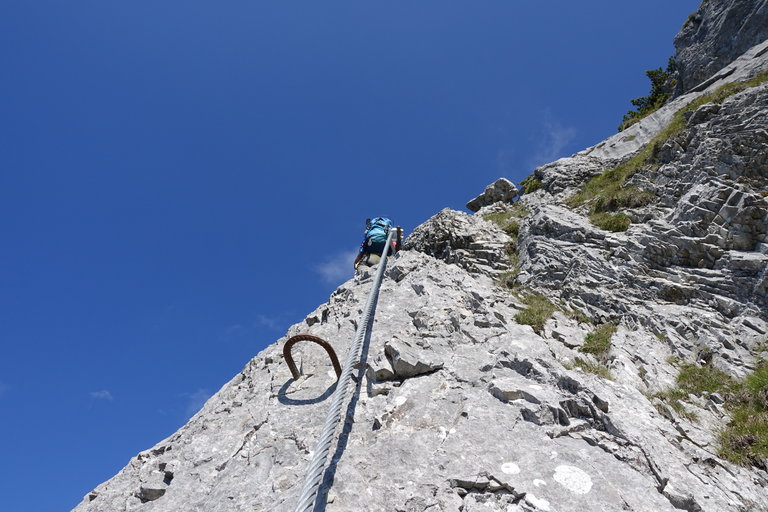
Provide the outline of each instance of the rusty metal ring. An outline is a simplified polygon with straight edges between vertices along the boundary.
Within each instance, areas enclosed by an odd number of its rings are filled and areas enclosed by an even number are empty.
[[[291,353],[293,345],[300,341],[310,341],[316,343],[325,349],[330,358],[338,379],[341,375],[341,368],[337,357],[331,345],[326,341],[316,336],[305,334],[300,334],[290,338],[285,344],[283,350],[283,355],[288,365],[294,380],[299,378],[300,374],[296,366]]]

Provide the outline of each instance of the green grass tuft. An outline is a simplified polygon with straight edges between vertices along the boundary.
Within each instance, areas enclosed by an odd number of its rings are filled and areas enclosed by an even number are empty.
[[[735,380],[728,374],[712,366],[699,366],[695,364],[688,364],[681,366],[676,380],[677,386],[674,396],[681,398],[686,398],[689,394],[700,395],[705,395],[717,392],[722,393],[730,391],[735,384]]]
[[[524,325],[531,325],[536,333],[540,334],[543,330],[544,325],[547,320],[551,318],[557,308],[549,299],[542,295],[530,295],[521,299],[528,307],[517,313],[514,317],[517,323]]]
[[[623,213],[610,214],[605,212],[590,214],[590,220],[593,225],[605,230],[615,232],[621,232],[626,231],[631,223],[630,217]]]
[[[529,194],[541,188],[542,184],[536,176],[532,174],[520,182],[522,194]]]
[[[611,339],[618,327],[612,323],[607,323],[598,327],[593,331],[589,333],[585,336],[584,343],[579,350],[580,352],[592,354],[598,356],[606,353],[611,347]]]
[[[511,237],[516,239],[518,237],[519,233],[520,226],[518,222],[514,220],[510,220],[502,229]]]
[[[483,216],[484,219],[495,223],[510,234],[508,230],[512,229],[516,232],[519,230],[519,223],[517,219],[521,219],[530,214],[531,213],[516,202],[506,211],[488,214]],[[512,223],[516,226],[513,229]]]
[[[566,315],[571,318],[575,320],[579,323],[590,324],[592,323],[592,319],[580,310],[576,309],[565,310]]]
[[[614,379],[608,367],[603,364],[597,363],[592,363],[580,358],[576,358],[574,362],[574,366],[577,367],[586,372],[595,374],[603,378],[609,380]]]
[[[720,456],[732,462],[744,465],[755,465],[761,467],[768,456],[768,365],[767,361],[761,361],[756,370],[745,378],[725,404],[731,411],[731,420],[720,435]]]
[[[653,396],[662,400],[681,416],[693,421],[697,420],[697,416],[685,408],[683,402],[689,399],[689,395],[704,396],[714,393],[720,393],[726,395],[737,389],[738,383],[728,374],[709,365],[701,366],[694,364],[684,364],[680,366],[675,388],[654,394]]]
[[[691,394],[699,396],[706,395],[717,392],[725,394],[734,389],[736,382],[729,374],[711,366],[701,366],[694,364],[683,364],[679,369],[675,387],[666,391],[657,393],[653,396],[662,400],[680,415],[693,421],[697,419],[696,415],[686,409],[682,402],[688,399]]]

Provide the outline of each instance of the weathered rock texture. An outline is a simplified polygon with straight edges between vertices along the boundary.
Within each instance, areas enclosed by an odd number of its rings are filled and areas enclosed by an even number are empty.
[[[481,208],[499,202],[511,202],[517,195],[517,187],[511,182],[505,178],[500,178],[485,188],[484,192],[467,203],[467,208],[475,213]]]
[[[612,168],[654,137],[677,109],[720,82],[751,76],[768,67],[765,41],[730,64],[734,71],[680,98],[615,137],[578,154],[538,168],[534,173],[543,186],[511,206],[504,198],[472,215],[445,209],[417,228],[387,268],[364,365],[357,372],[357,390],[349,404],[316,510],[429,512],[526,511],[768,511],[768,467],[739,467],[719,458],[717,435],[730,418],[721,396],[689,397],[684,406],[696,419],[673,410],[653,394],[675,385],[676,361],[705,361],[737,377],[750,371],[768,342],[768,85],[761,85],[688,113],[686,129],[657,148],[654,164],[641,168],[629,182],[652,193],[653,203],[626,211],[633,221],[627,232],[606,232],[589,223],[585,207],[569,208],[564,203],[587,179]],[[133,459],[119,474],[86,495],[77,512],[166,511],[292,511],[334,387],[335,375],[325,352],[313,344],[297,345],[305,375],[294,381],[280,353],[284,340],[296,333],[310,333],[330,341],[343,359],[372,282],[369,271],[339,287],[328,301],[257,356],[179,431]],[[524,291],[546,294],[558,310],[538,331],[515,320],[526,306],[504,285],[512,280]],[[608,321],[618,325],[609,350],[599,358],[578,351],[596,324]],[[483,216],[507,211],[521,218],[516,238]],[[610,371],[611,379],[578,369],[577,358]]]
[[[768,39],[768,0],[704,0],[698,10],[690,16],[675,39],[675,60],[678,66],[677,94],[683,93],[703,82],[747,51],[751,47]]]

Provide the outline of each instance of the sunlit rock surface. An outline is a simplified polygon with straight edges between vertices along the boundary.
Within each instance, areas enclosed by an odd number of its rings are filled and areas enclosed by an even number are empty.
[[[653,394],[675,385],[676,361],[707,362],[737,377],[749,373],[768,345],[768,85],[762,85],[686,113],[686,129],[657,147],[655,164],[638,170],[629,183],[652,193],[652,203],[626,211],[633,222],[625,232],[606,232],[589,222],[586,207],[569,207],[565,203],[589,178],[614,167],[648,142],[687,102],[722,83],[753,76],[768,67],[768,42],[761,42],[736,59],[706,87],[688,93],[622,133],[580,153],[535,169],[541,188],[510,206],[509,197],[483,203],[476,215],[445,209],[418,227],[388,264],[364,364],[356,369],[356,389],[339,428],[316,511],[472,512],[485,511],[768,511],[768,467],[739,467],[719,458],[717,435],[730,419],[721,396],[691,397],[684,405],[689,415],[674,411]],[[372,284],[372,269],[340,286],[328,300],[254,358],[179,431],[133,458],[121,472],[86,495],[76,512],[169,511],[293,511],[335,384],[335,374],[325,350],[311,343],[295,345],[294,352],[304,374],[294,381],[282,356],[282,344],[294,334],[309,333],[329,341],[343,361]],[[518,322],[526,292],[547,295],[556,311],[540,330]],[[586,335],[606,321],[617,325],[609,351],[599,358],[582,352]],[[484,217],[499,212],[515,213],[520,230],[508,231]],[[604,368],[604,374],[588,372],[576,360]]]
[[[678,67],[678,76],[677,89],[678,93],[685,92],[703,82],[755,45],[768,39],[768,0],[719,0],[701,2],[699,9],[686,20],[681,31],[675,38],[675,57]]]

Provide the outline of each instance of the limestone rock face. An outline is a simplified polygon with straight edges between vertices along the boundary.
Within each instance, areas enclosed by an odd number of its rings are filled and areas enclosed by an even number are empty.
[[[601,159],[588,156],[576,155],[574,156],[560,159],[556,161],[539,167],[535,169],[534,174],[546,191],[555,196],[567,190],[573,190],[582,184],[585,180],[601,173],[606,169],[606,162]]]
[[[495,224],[484,220],[479,216],[471,216],[464,213],[448,209],[445,209],[415,229],[404,243],[404,248],[423,252],[449,263],[454,263],[472,272],[497,275],[509,270],[509,257],[504,248],[510,242],[510,238]]]
[[[467,203],[467,208],[476,213],[480,208],[499,202],[511,202],[517,195],[517,187],[511,182],[505,178],[500,178],[487,187],[484,192]]]
[[[575,348],[591,328],[562,314],[552,319],[542,336],[513,319],[524,305],[488,277],[413,250],[400,252],[386,271],[368,354],[372,367],[360,370],[357,393],[350,403],[321,499],[321,510],[334,511],[443,511],[628,510],[641,511],[706,510],[757,510],[768,505],[764,492],[765,475],[725,463],[712,453],[715,431],[727,414],[715,401],[698,410],[698,423],[658,412],[635,368],[647,366],[658,381],[671,378],[672,370],[667,360],[673,351],[647,329],[621,326],[615,338],[614,381],[569,368],[569,361],[580,355]],[[292,511],[336,380],[328,357],[311,343],[301,349],[305,374],[295,382],[280,354],[282,339],[259,354],[180,431],[133,459],[118,475],[89,494],[75,511]],[[322,321],[293,325],[286,336],[304,332],[325,338],[342,354],[352,339],[355,319],[370,287],[371,279],[345,282],[311,317]]]
[[[386,269],[370,339],[355,373],[355,389],[336,434],[316,511],[448,512],[619,511],[768,511],[768,462],[747,467],[735,465],[718,456],[718,433],[731,420],[724,395],[689,396],[676,411],[655,394],[675,385],[679,361],[710,364],[738,378],[752,371],[768,345],[768,83],[742,91],[717,104],[706,104],[687,112],[684,130],[654,146],[653,163],[639,168],[627,183],[652,195],[651,204],[625,210],[633,222],[625,232],[608,232],[590,223],[587,206],[569,206],[568,199],[591,177],[611,169],[648,143],[687,102],[723,83],[752,76],[768,68],[768,40],[751,48],[706,85],[679,97],[648,118],[596,146],[534,170],[542,186],[510,206],[508,197],[488,195],[475,215],[445,209],[415,229]],[[271,346],[259,353],[179,431],[133,458],[121,472],[86,495],[76,512],[293,511],[325,417],[337,377],[325,351],[315,344],[296,345],[294,353],[305,373],[294,380],[282,356],[282,344],[294,334],[311,334],[329,341],[343,361],[373,281],[369,270],[339,287],[332,296]],[[607,350],[598,356],[584,352],[588,334],[607,321],[617,326]],[[534,330],[524,298],[533,292],[548,297],[554,313]],[[504,211],[518,215],[519,230],[506,230],[490,221]],[[745,2],[703,2],[702,10],[712,4],[742,6]]]
[[[678,66],[677,95],[681,94],[706,80],[754,46],[768,39],[768,0],[719,0],[717,1],[703,1],[697,11],[691,15],[675,39],[675,60]]]

